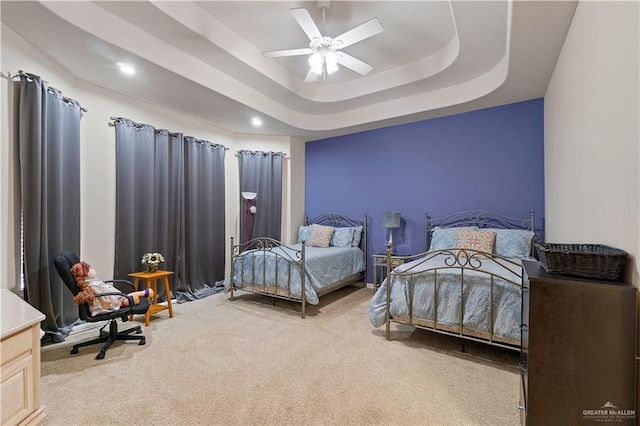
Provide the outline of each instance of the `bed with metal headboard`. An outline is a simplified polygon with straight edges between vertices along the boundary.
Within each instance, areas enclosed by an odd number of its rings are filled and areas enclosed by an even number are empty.
[[[527,218],[513,218],[485,211],[469,210],[434,219],[425,212],[425,252],[417,255],[415,260],[404,264],[391,271],[391,246],[387,249],[388,276],[376,292],[368,308],[370,320],[377,327],[386,324],[385,337],[390,339],[390,326],[392,322],[408,324],[420,328],[516,350],[519,349],[521,336],[522,260],[531,259],[534,241],[543,241],[543,229],[536,229],[534,212]]]
[[[315,305],[319,303],[319,297],[350,284],[363,281],[366,272],[367,224],[366,212],[362,218],[355,218],[342,213],[330,212],[311,218],[305,215],[305,225],[301,226],[298,232],[296,244],[288,245],[271,238],[255,238],[240,244],[235,244],[231,237],[231,274],[226,286],[232,300],[236,291],[240,290],[277,298],[300,302],[302,318],[306,317],[306,303]]]

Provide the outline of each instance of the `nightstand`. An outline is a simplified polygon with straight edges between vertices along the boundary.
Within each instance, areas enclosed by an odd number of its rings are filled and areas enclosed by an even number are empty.
[[[387,257],[386,253],[382,253],[378,254],[373,254],[373,283],[376,289],[380,286],[381,282],[386,276],[387,261]],[[397,254],[395,255],[391,254],[391,267],[394,268],[412,260],[417,256],[414,255],[401,255]],[[378,281],[379,273],[380,270],[380,282]]]

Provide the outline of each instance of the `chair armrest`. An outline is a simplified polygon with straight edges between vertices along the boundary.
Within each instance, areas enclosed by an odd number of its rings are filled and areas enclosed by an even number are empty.
[[[95,292],[94,297],[109,296],[119,296],[121,297],[128,298],[128,295],[124,293],[120,292],[106,292],[104,293],[96,293]]]
[[[116,287],[116,288],[124,293],[130,293],[134,291],[135,291],[135,289],[132,282],[127,280],[109,280],[103,282],[108,283],[113,283],[114,287]]]
[[[118,318],[122,318],[122,322],[126,322],[132,309],[132,306],[120,306],[120,308],[116,310],[109,310],[106,312],[99,313],[92,315],[90,308],[90,304],[86,303],[80,304],[80,318],[89,322],[95,322]],[[105,292],[101,293],[95,293],[93,297],[115,296],[121,299],[129,300],[128,295],[120,292]]]

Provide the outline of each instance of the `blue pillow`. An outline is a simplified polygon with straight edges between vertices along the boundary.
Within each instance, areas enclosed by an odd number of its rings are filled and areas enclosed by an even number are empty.
[[[330,242],[330,246],[337,247],[351,247],[353,238],[354,231],[354,227],[336,227]]]
[[[486,229],[496,233],[495,246],[494,253],[501,256],[520,259],[528,259],[531,255],[531,246],[534,235],[534,232],[526,230],[490,228],[492,229]]]
[[[363,225],[358,225],[360,226],[353,227],[353,237],[351,245],[353,247],[359,247],[362,235],[363,229]]]
[[[463,229],[468,230],[478,230],[478,227],[473,226],[471,227],[458,227],[444,228],[438,227],[434,228],[431,236],[431,240],[429,250],[439,250],[455,248],[457,244],[458,236],[458,231]]]
[[[305,226],[303,225],[299,227],[297,243],[302,243],[302,241],[307,241],[309,238],[311,234],[312,227],[311,225],[307,225]]]

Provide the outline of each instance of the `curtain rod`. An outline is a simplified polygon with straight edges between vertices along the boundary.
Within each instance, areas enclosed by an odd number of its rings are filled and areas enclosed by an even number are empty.
[[[283,152],[278,152],[276,153],[282,154],[283,157],[288,157],[288,154]],[[237,157],[239,157],[239,152],[234,155]],[[273,152],[272,150],[271,152]]]
[[[23,70],[18,70],[18,73],[11,78],[21,77],[25,77],[28,78],[29,74],[24,72]],[[63,101],[72,101],[77,103],[77,101],[71,99],[66,97],[62,96],[62,92],[57,89],[53,89],[58,91],[62,97]],[[85,108],[79,105],[79,102],[78,104],[82,112],[87,112],[89,111]],[[49,82],[43,79],[40,80],[48,86]]]
[[[183,136],[192,138],[198,143],[206,143],[214,145],[219,146],[225,150],[225,151],[229,150],[229,148],[221,144],[216,143],[201,139],[196,138],[192,136]],[[109,119],[113,121],[106,124],[111,127],[115,127],[116,126],[115,122],[121,117],[115,117],[111,116]],[[167,130],[168,134],[175,135],[179,134],[179,132],[170,132]],[[148,125],[136,123],[131,120],[128,120],[137,125],[144,126],[148,126]],[[159,131],[159,130],[154,128],[156,132]],[[161,131],[167,129],[160,129],[160,132]],[[152,127],[154,126],[149,126]]]

